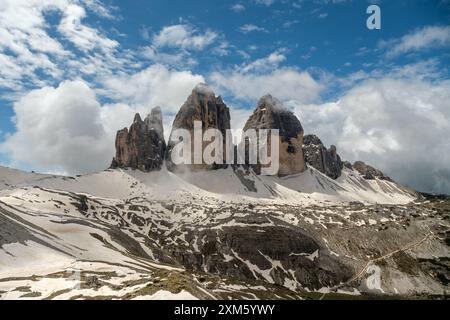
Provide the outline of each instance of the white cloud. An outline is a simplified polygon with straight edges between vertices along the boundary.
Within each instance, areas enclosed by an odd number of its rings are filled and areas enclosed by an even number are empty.
[[[301,22],[299,21],[301,20],[289,20],[285,22],[281,25],[285,28],[289,28]]]
[[[298,70],[292,67],[278,67],[286,58],[282,53],[283,50],[279,50],[264,58],[258,59],[242,66],[238,66],[232,69],[219,72],[212,72],[208,77],[211,82],[218,92],[222,92],[230,95],[239,100],[250,101],[254,102],[262,96],[268,93],[276,95],[279,99],[286,100],[311,101],[318,98],[319,94],[322,89],[322,85],[318,82],[307,72]]]
[[[72,82],[64,82],[57,88],[47,87],[32,91],[14,104],[15,118],[17,131],[13,135],[9,136],[1,147],[4,151],[8,152],[12,161],[29,164],[41,168],[74,173],[99,170],[99,164],[104,166],[112,153],[111,142],[101,121],[102,108],[96,99],[94,92],[83,81],[74,81]]]
[[[83,20],[86,16],[85,6],[91,11],[102,16],[108,16],[109,11],[97,0],[1,0],[0,5],[0,86],[8,88],[17,92],[31,86],[37,87],[47,85],[55,80],[61,80],[63,75],[67,76],[80,75],[86,70],[93,74],[103,74],[102,70],[91,70],[100,65],[104,70],[117,68],[119,60],[114,54],[114,50],[119,44],[115,41],[110,39],[97,29],[87,26]],[[81,53],[75,50],[62,41],[62,37],[70,41]],[[54,15],[58,20],[50,22],[46,17],[50,14]],[[58,31],[52,35],[49,30]],[[47,77],[42,77],[43,72]]]
[[[215,32],[211,30],[207,30],[203,33],[199,33],[197,29],[192,26],[185,24],[179,24],[164,27],[159,33],[154,36],[153,40],[153,44],[157,47],[169,47],[176,48],[197,50],[201,50],[210,45],[217,39],[219,35]]]
[[[202,50],[215,43],[212,53],[226,56],[230,46],[219,33],[211,30],[200,30],[189,24],[180,24],[166,27],[149,39],[152,43],[137,53],[156,64],[143,70],[133,51],[119,50],[119,44],[109,38],[101,31],[87,24],[86,14],[94,12],[103,18],[114,19],[114,15],[97,0],[1,0],[0,5],[0,86],[23,91],[28,83],[42,88],[28,93],[14,104],[16,130],[0,147],[13,162],[20,163],[45,171],[76,173],[100,170],[108,166],[114,151],[115,130],[129,125],[135,112],[147,113],[152,106],[160,105],[164,112],[164,124],[167,137],[173,116],[197,83],[205,81],[204,77],[188,71],[176,71],[162,65],[174,65],[180,69],[194,65],[196,61],[191,58],[190,50]],[[296,110],[306,130],[318,134],[327,144],[336,143],[343,157],[351,160],[362,159],[382,169],[401,181],[423,189],[445,192],[450,192],[450,139],[450,82],[442,80],[433,63],[425,62],[411,66],[393,67],[391,71],[356,72],[345,78],[328,77],[327,87],[349,88],[339,101],[317,104],[325,88],[324,79],[316,80],[310,72],[291,67],[280,67],[286,58],[282,49],[267,56],[234,68],[213,72],[208,77],[219,94],[229,95],[239,106],[231,106],[233,128],[241,128],[254,108],[242,108],[244,104],[251,103],[250,107],[264,94],[271,93]],[[450,46],[450,26],[429,26],[415,31],[399,39],[379,43],[389,57],[441,47]],[[82,80],[66,81],[56,87],[51,87],[42,73],[58,81],[84,75],[95,77],[101,88],[91,88]],[[249,24],[241,27],[241,32],[268,31],[258,26]],[[101,105],[95,93],[119,102],[111,105]],[[46,19],[48,13],[56,13],[57,21],[51,27]],[[58,37],[49,33],[50,28],[58,32]],[[274,3],[270,1],[258,1],[268,6]]]
[[[111,19],[116,19],[117,17],[111,11],[112,9],[113,11],[117,9],[116,7],[110,7],[112,6],[107,7],[99,0],[81,0],[82,3],[90,10],[99,16],[104,18]]]
[[[245,9],[246,9],[244,5],[240,4],[235,4],[231,6],[231,10],[237,13],[240,12],[245,11]]]
[[[426,26],[404,36],[399,39],[395,39],[387,41],[381,41],[378,46],[382,49],[386,49],[386,55],[389,57],[394,57],[403,54],[425,50],[428,50],[432,48],[446,47],[450,47],[450,26]]]
[[[255,3],[267,6],[271,6],[275,1],[276,0],[254,0],[255,2]]]
[[[102,93],[118,101],[123,101],[135,105],[141,105],[149,107],[159,106],[166,112],[177,112],[180,107],[192,90],[198,83],[205,82],[205,80],[202,76],[193,74],[189,71],[177,71],[171,70],[164,66],[156,64],[135,74],[113,77],[104,80]]]
[[[251,24],[244,24],[246,25],[242,25],[239,29],[241,32],[247,34],[245,33],[256,32],[268,32],[265,28],[256,26],[257,25]]]
[[[34,75],[35,70],[41,70],[48,75],[56,77],[62,74],[55,63],[50,60],[50,54],[60,57],[65,57],[68,53],[60,43],[49,36],[46,30],[46,22],[44,16],[44,12],[59,10],[63,10],[68,3],[65,1],[46,1],[4,0],[0,4],[0,84],[5,84],[9,87],[21,86],[21,80],[28,82],[35,82],[39,80]],[[7,84],[11,78],[9,86]]]
[[[140,53],[141,57],[149,60],[157,64],[162,64],[170,66],[181,67],[190,67],[196,64],[198,62],[194,59],[193,59],[189,53],[183,50],[178,51],[174,53],[161,52],[153,46],[146,46],[142,48]]]
[[[228,41],[224,40],[222,40],[217,46],[216,45],[212,51],[215,54],[219,56],[225,56],[229,54],[230,52],[230,45]]]
[[[279,64],[286,60],[286,57],[280,52],[284,50],[280,50],[275,52],[264,58],[258,59],[242,67],[241,71],[246,72],[252,71],[259,72],[263,72],[269,70],[271,70],[279,66]]]
[[[253,112],[253,108],[241,108],[237,106],[231,105],[228,102],[227,105],[229,107],[230,111],[230,116],[231,120],[230,122],[230,126],[232,130],[242,130],[244,127],[247,121],[252,114]],[[240,140],[240,136],[236,135],[237,142],[241,141]],[[254,107],[256,107],[256,100],[254,103]]]
[[[339,153],[346,159],[353,161],[361,159],[383,170],[399,181],[422,190],[450,193],[450,155],[447,151],[450,146],[450,80],[430,81],[413,76],[403,78],[387,75],[376,79],[368,79],[357,85],[344,94],[339,101],[316,105],[297,104],[297,112],[307,133],[315,133],[327,144],[337,144]]]
[[[13,163],[25,164],[40,171],[51,172],[63,172],[71,174],[83,173],[101,170],[108,167],[114,154],[114,142],[116,131],[131,124],[134,115],[137,111],[144,117],[152,107],[159,105],[163,110],[166,139],[170,132],[170,128],[174,115],[197,84],[204,81],[203,77],[188,72],[172,71],[161,65],[154,65],[136,74],[113,78],[104,83],[106,89],[97,89],[98,93],[108,95],[124,103],[101,105],[96,97],[95,90],[82,80],[64,81],[56,88],[47,86],[30,92],[17,101],[14,105],[16,131],[5,139],[4,143],[0,146],[1,153],[6,153]]]
[[[344,79],[325,75],[316,81],[309,73],[286,67],[282,68],[275,63],[271,68],[260,59],[247,65],[261,64],[261,68],[248,68],[240,66],[222,73],[216,72],[211,74],[209,78],[218,92],[228,94],[238,101],[240,106],[250,103],[255,104],[258,98],[267,93],[271,93],[280,99],[298,115],[307,133],[316,133],[327,145],[334,144],[338,145],[338,151],[345,160],[363,160],[379,168],[399,181],[420,190],[450,193],[450,147],[450,81],[442,79],[442,74],[438,72],[439,66],[432,60],[402,67],[395,67],[388,71],[375,71],[369,74],[359,72]],[[331,82],[346,89],[337,102],[316,103],[327,87],[322,84]],[[244,124],[252,108],[250,104],[250,109],[231,108],[233,127],[238,128]]]
[[[86,18],[86,12],[84,8],[78,5],[70,4],[65,8],[63,16],[58,27],[59,32],[70,41],[77,46],[77,48],[83,51],[90,51],[94,49],[99,49],[105,52],[109,52],[118,46],[118,42],[110,39],[100,34],[97,29],[91,28],[81,23],[82,19]]]
[[[311,101],[318,98],[322,86],[310,76],[309,72],[303,72],[290,68],[280,68],[280,69],[261,74],[253,73],[242,73],[237,70],[229,72],[213,72],[210,76],[213,85],[217,88],[219,92],[223,92],[231,95],[235,98],[241,100],[254,102],[262,96],[268,93],[272,93],[280,99],[287,100]]]

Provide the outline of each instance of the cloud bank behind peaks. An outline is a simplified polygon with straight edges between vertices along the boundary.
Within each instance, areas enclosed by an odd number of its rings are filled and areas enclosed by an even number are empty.
[[[353,161],[361,159],[378,167],[398,181],[420,190],[442,193],[450,193],[450,81],[428,81],[413,77],[404,79],[387,76],[382,78],[367,80],[347,91],[339,101],[318,105],[298,105],[296,111],[300,117],[307,133],[316,133],[328,144],[336,144],[342,157]]]
[[[280,64],[284,62],[286,58],[281,51],[276,51],[266,57],[261,58],[247,64],[219,72],[212,72],[208,78],[220,94],[228,94],[238,100],[255,103],[259,98],[268,93],[272,93],[282,100],[296,100],[305,103],[309,102],[319,98],[320,93],[324,87],[321,83],[317,81],[306,71],[301,71],[294,67],[281,67]]]
[[[196,84],[204,81],[203,77],[187,72],[172,71],[161,65],[155,65],[136,74],[114,78],[105,83],[105,89],[96,90],[103,95],[114,94],[114,98],[123,103],[100,105],[95,90],[82,80],[64,81],[56,87],[49,86],[33,90],[14,103],[15,121],[16,131],[8,137],[0,147],[0,152],[9,154],[11,162],[26,165],[43,172],[61,172],[71,174],[94,172],[108,167],[114,154],[114,142],[116,130],[130,125],[135,112],[140,112],[144,117],[152,107],[160,105],[165,113],[164,117],[166,133],[170,133],[169,127],[173,112],[176,112]]]
[[[12,161],[30,164],[42,168],[52,168],[56,171],[69,172],[83,172],[92,171],[98,168],[96,162],[104,162],[105,154],[111,154],[111,147],[108,143],[107,135],[104,126],[101,121],[101,107],[96,99],[94,91],[89,86],[81,80],[62,82],[57,88],[47,87],[30,92],[14,104],[15,118],[17,131],[7,139],[1,148],[10,153]]]

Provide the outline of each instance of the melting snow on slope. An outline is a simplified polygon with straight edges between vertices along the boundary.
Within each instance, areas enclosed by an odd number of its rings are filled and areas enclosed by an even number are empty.
[[[180,292],[175,294],[165,290],[161,290],[151,295],[146,295],[137,297],[131,300],[198,300],[198,298],[197,298],[190,293],[184,290]]]

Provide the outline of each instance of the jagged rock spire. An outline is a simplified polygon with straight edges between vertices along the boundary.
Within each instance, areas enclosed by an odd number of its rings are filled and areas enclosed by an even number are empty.
[[[163,164],[166,145],[163,133],[162,115],[160,107],[157,107],[152,109],[150,114],[143,121],[138,113],[135,115],[133,123],[129,130],[125,128],[117,132],[115,145],[116,147],[116,155],[113,160],[111,166],[113,168],[125,168],[127,167],[144,171],[160,170]]]
[[[203,131],[212,128],[220,130],[223,136],[224,149],[225,151],[225,144],[226,130],[230,128],[230,114],[229,109],[225,104],[220,96],[216,96],[213,90],[205,84],[199,84],[193,89],[191,94],[187,99],[180,109],[175,118],[172,127],[171,138],[175,129],[185,129],[191,132],[191,136],[193,136],[194,125],[194,121],[200,121],[202,124]],[[215,169],[224,166],[214,166],[203,164],[194,164],[194,154],[192,154],[192,165],[181,165],[177,166],[171,161],[172,157],[172,150],[175,144],[169,140],[166,155],[166,164],[168,169],[172,171]],[[208,143],[204,143],[201,149],[202,151]],[[225,152],[224,159],[223,163],[225,163]]]
[[[324,145],[320,139],[315,135],[306,135],[304,138],[304,146],[303,146],[306,162],[313,167],[326,175],[332,179],[336,179],[341,176],[341,172],[343,168],[343,164],[340,157],[337,153],[336,147],[333,144],[328,150]]]
[[[251,129],[279,129],[279,168],[278,175],[283,176],[303,172],[306,168],[302,149],[304,132],[301,124],[298,118],[291,112],[285,108],[279,100],[269,94],[264,96],[259,100],[256,108],[245,124],[244,131]],[[258,165],[253,168],[258,172]]]

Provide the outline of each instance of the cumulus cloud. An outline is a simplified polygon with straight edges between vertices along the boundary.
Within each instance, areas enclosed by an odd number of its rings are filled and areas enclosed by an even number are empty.
[[[247,64],[228,70],[220,72],[212,72],[208,78],[216,89],[221,92],[231,95],[237,100],[250,101],[254,101],[268,93],[274,93],[279,99],[286,100],[295,100],[305,102],[311,101],[318,98],[323,86],[311,76],[308,72],[299,70],[291,67],[279,67],[280,63],[284,61],[285,57],[280,51],[276,51],[268,56],[251,62]]]
[[[208,28],[203,32],[191,24],[184,23],[175,25],[165,26],[157,33],[150,35],[146,29],[146,37],[151,43],[139,49],[139,56],[149,60],[154,63],[160,64],[164,64],[168,66],[183,69],[197,65],[197,57],[194,55],[208,47],[210,53],[219,56],[225,56],[229,54],[230,50],[230,45],[223,35]]]
[[[385,171],[398,181],[421,190],[450,193],[450,139],[450,80],[431,81],[415,77],[401,78],[390,75],[376,79],[368,79],[357,85],[345,93],[339,101],[322,104],[306,105],[297,103],[296,112],[308,133],[318,134],[326,144],[337,144],[338,150],[344,159],[353,161],[361,159]]]
[[[17,131],[12,135],[8,137],[1,147],[3,151],[8,152],[12,161],[29,164],[40,168],[51,169],[58,171],[74,173],[92,171],[99,169],[99,162],[104,166],[107,162],[107,158],[111,156],[112,147],[101,120],[101,107],[96,98],[94,92],[82,81],[62,82],[58,88],[47,87],[32,91],[14,104],[15,119]]]
[[[198,30],[192,26],[187,24],[179,24],[164,27],[159,33],[154,36],[153,42],[156,47],[173,47],[177,48],[197,50],[201,50],[213,43],[218,37],[217,33],[213,31],[208,29],[203,33],[198,32]]]
[[[164,124],[166,137],[170,132],[173,116],[198,82],[204,82],[204,78],[189,72],[173,71],[161,65],[154,65],[138,73],[109,79],[105,84],[105,88],[95,90],[82,80],[65,81],[56,87],[47,86],[40,89],[33,90],[14,103],[15,122],[16,130],[12,135],[7,136],[0,148],[0,153],[7,153],[12,162],[26,165],[41,171],[50,172],[63,172],[71,174],[91,172],[107,168],[114,154],[114,142],[116,131],[131,124],[134,115],[137,111],[143,116],[149,113],[151,108],[158,105],[162,107],[164,114]],[[105,95],[114,93],[112,98],[122,103],[101,105],[95,92]]]
[[[209,78],[219,92],[228,94],[247,108],[234,107],[231,111],[235,128],[241,127],[247,118],[258,98],[266,93],[271,93],[284,102],[287,107],[294,111],[300,119],[307,133],[317,134],[327,145],[336,144],[343,158],[350,161],[362,160],[381,169],[398,181],[417,189],[450,194],[450,142],[450,81],[439,72],[439,67],[434,60],[430,60],[382,71],[376,70],[368,74],[351,74],[348,79],[334,76],[315,79],[307,72],[287,67],[280,67],[276,61],[283,61],[279,52],[280,58],[262,58],[223,73],[213,72]],[[338,101],[318,103],[327,88],[323,83],[335,82],[342,92]]]
[[[386,41],[381,41],[378,45],[379,48],[387,50],[386,55],[391,58],[403,54],[425,50],[428,50],[432,48],[446,47],[450,47],[450,26],[428,26],[418,29],[398,39],[394,39]]]
[[[291,68],[281,68],[264,74],[244,73],[235,71],[224,73],[215,72],[210,75],[212,83],[221,91],[232,95],[237,99],[248,101],[254,101],[258,99],[262,96],[268,93],[273,93],[282,100],[297,100],[307,102],[318,98],[322,85],[312,78],[308,72],[304,72]]]
[[[263,72],[269,70],[271,70],[279,66],[279,64],[285,61],[286,59],[285,55],[280,52],[284,50],[280,50],[270,54],[269,56],[253,61],[243,66],[241,70],[244,72],[248,72],[252,71],[259,72]]]
[[[245,9],[246,9],[244,5],[240,4],[235,4],[231,6],[231,10],[237,13],[240,12],[245,11]]]
[[[285,50],[278,50],[269,55],[238,66],[213,72],[206,77],[181,69],[196,64],[190,54],[216,44],[211,53],[225,56],[231,46],[219,33],[209,29],[201,30],[189,24],[179,24],[165,27],[148,39],[150,44],[134,53],[120,48],[120,44],[100,30],[88,25],[86,12],[94,12],[102,18],[114,19],[114,15],[97,0],[2,0],[0,4],[0,87],[12,88],[17,93],[29,83],[41,88],[31,91],[17,99],[14,105],[16,131],[8,136],[0,148],[0,153],[6,153],[10,162],[48,172],[84,173],[103,169],[108,166],[114,153],[115,131],[130,124],[136,111],[145,116],[153,106],[159,105],[163,108],[165,133],[167,138],[174,115],[197,83],[209,81],[218,93],[229,97],[233,128],[242,128],[258,99],[266,93],[272,93],[298,114],[307,132],[316,133],[328,144],[336,144],[343,158],[353,160],[361,159],[378,167],[400,181],[422,190],[450,193],[450,139],[450,81],[444,79],[431,60],[411,66],[395,67],[387,74],[384,68],[370,73],[359,71],[342,78],[332,76],[317,78],[308,71],[282,65],[286,62]],[[429,26],[417,30],[400,38],[381,42],[378,47],[391,57],[434,48],[450,46],[450,26]],[[338,101],[319,103],[326,87],[345,90]],[[94,77],[91,88],[84,80],[63,81],[56,88],[49,79],[59,82],[63,79],[74,79],[81,75]],[[268,31],[258,26],[249,24],[241,27],[241,32]],[[143,70],[137,55],[155,63]],[[56,13],[52,23],[54,33],[50,34],[46,15]],[[97,96],[111,99],[115,104],[102,104]],[[317,0],[316,3],[337,3],[341,0]],[[268,6],[275,1],[255,1]],[[180,70],[173,70],[164,65],[176,65]],[[237,12],[243,8],[234,6]]]
[[[112,77],[104,80],[103,85],[102,93],[118,101],[122,101],[134,105],[144,105],[149,107],[158,106],[162,107],[165,112],[177,112],[179,108],[196,85],[205,81],[204,77],[199,75],[194,74],[189,71],[179,71],[171,70],[162,65],[155,64],[137,73],[128,75]]]

